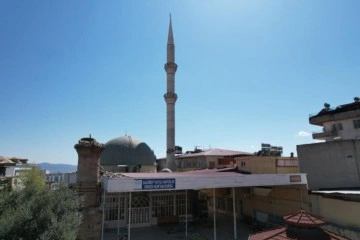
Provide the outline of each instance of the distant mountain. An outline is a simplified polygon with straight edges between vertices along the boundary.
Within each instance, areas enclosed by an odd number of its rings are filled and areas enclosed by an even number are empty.
[[[51,173],[55,173],[59,172],[63,173],[72,172],[76,172],[77,170],[77,165],[63,164],[55,164],[44,162],[45,163],[40,163],[38,164],[39,168],[43,170],[47,170],[51,172]]]

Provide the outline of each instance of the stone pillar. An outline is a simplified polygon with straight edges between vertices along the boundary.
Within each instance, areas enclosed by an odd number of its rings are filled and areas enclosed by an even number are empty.
[[[82,200],[82,221],[79,229],[78,236],[78,240],[97,240],[101,238],[102,226],[102,213],[100,205],[101,194],[99,190],[100,189],[98,167],[101,152],[104,150],[104,145],[90,137],[80,139],[78,143],[74,147],[78,154],[77,184],[77,190]]]

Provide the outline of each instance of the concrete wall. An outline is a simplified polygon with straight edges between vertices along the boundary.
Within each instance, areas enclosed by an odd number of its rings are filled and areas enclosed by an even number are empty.
[[[308,192],[305,186],[299,186],[285,187],[263,188],[236,188],[236,207],[237,217],[242,218],[242,217],[249,218],[254,218],[257,211],[271,216],[273,215],[282,218],[283,216],[293,214],[301,210],[302,208],[308,211],[310,205],[309,203]],[[216,199],[222,201],[224,204],[225,209],[221,209],[217,208],[217,212],[229,215],[233,214],[232,205],[232,193],[230,188],[228,189],[216,189]],[[213,211],[212,204],[212,197],[208,204],[210,213]],[[213,196],[211,188],[206,191],[208,196]]]
[[[128,172],[134,172],[134,170],[135,168],[137,172],[157,172],[157,166],[155,165],[141,165],[140,169],[138,165],[129,165],[127,166]],[[102,168],[107,171],[112,172],[126,172],[126,168],[124,167],[119,168],[118,165],[102,165]]]
[[[214,162],[214,165],[216,169],[217,167],[218,158],[222,158],[219,156],[192,156],[194,157],[190,157],[178,158],[175,160],[177,168],[176,171],[182,172],[195,170],[198,169],[210,168],[210,162]]]
[[[353,139],[360,138],[360,128],[356,128],[355,130],[353,120],[357,119],[359,118],[351,118],[349,119],[341,119],[343,120],[325,122],[324,125],[325,131],[331,131],[333,130],[333,126],[335,123],[338,136],[338,137],[345,140],[349,139]],[[339,129],[338,125],[339,123],[342,124],[342,130]],[[330,137],[326,140],[332,140],[332,137]]]
[[[299,162],[300,172],[307,173],[308,186],[312,190],[331,188],[339,188],[360,187],[360,140],[340,140],[328,142],[311,144],[299,145],[297,147],[297,151]]]
[[[306,188],[302,186],[294,186],[292,187],[281,187],[267,188],[255,188],[249,193],[244,194],[242,199],[243,203],[243,212],[245,216],[251,217],[253,212],[261,212],[280,217],[287,215],[293,214],[297,212],[302,208],[307,210],[309,205],[308,193]]]
[[[351,239],[360,239],[360,203],[359,199],[354,201],[339,199],[341,198],[326,197],[326,195],[314,194],[309,194],[309,198],[312,204],[311,211],[313,215],[322,217],[329,225],[327,229],[348,237]]]

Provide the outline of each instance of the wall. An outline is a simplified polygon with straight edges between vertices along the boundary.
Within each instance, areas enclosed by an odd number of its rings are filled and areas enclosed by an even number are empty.
[[[308,192],[305,186],[295,185],[291,187],[258,188],[257,187],[251,188],[236,188],[236,208],[237,216],[241,218],[245,217],[246,219],[255,218],[255,213],[259,212],[269,216],[275,216],[280,219],[284,216],[296,213],[302,209],[308,210],[310,205],[309,202]],[[232,205],[232,192],[230,188],[226,189],[216,189],[216,200],[222,202],[225,209],[222,209],[217,203],[217,212],[229,215],[233,214]],[[212,212],[213,208],[212,198],[208,199],[209,210]],[[213,197],[212,190],[210,189],[206,191],[208,196]]]
[[[311,211],[313,215],[321,217],[329,224],[328,229],[330,230],[346,236],[352,239],[360,239],[360,222],[359,218],[360,214],[360,199],[349,200],[345,200],[340,198],[330,197],[320,194],[309,194],[309,197],[312,204]]]
[[[350,139],[355,139],[360,137],[360,128],[355,129],[354,127],[353,120],[358,119],[360,118],[351,118],[349,119],[345,119],[334,121],[325,122],[324,125],[323,125],[326,131],[330,131],[334,130],[332,128],[333,124],[337,124],[336,125],[338,136],[340,138],[345,140]],[[338,125],[340,123],[342,124],[343,130],[339,130]],[[330,137],[326,140],[331,141],[332,139],[332,137]]]
[[[177,168],[176,171],[181,172],[190,171],[198,169],[202,169],[210,167],[209,166],[208,161],[209,157],[210,159],[214,159],[213,158],[217,160],[218,157],[200,156],[192,156],[194,157],[190,157],[178,158],[175,160]],[[215,161],[216,160],[211,160],[211,161]]]
[[[307,190],[304,186],[295,186],[291,187],[285,187],[263,188],[254,188],[246,193],[242,194],[243,208],[244,215],[249,217],[253,216],[254,212],[261,212],[280,217],[296,213],[302,208],[307,210],[309,206],[309,202]]]
[[[157,172],[157,166],[155,165],[141,165],[140,169],[138,165],[129,165],[127,166],[128,172],[134,172],[134,170],[135,168],[137,172]],[[122,172],[126,172],[126,167],[118,167],[118,165],[102,165],[101,167],[105,170],[111,172],[116,172],[114,173]]]
[[[6,168],[6,171],[5,176],[8,177],[15,176],[15,166],[10,166]]]
[[[284,157],[268,156],[247,156],[243,157],[235,157],[236,164],[239,170],[250,172],[253,174],[265,174],[288,173],[299,173],[299,169],[298,166],[287,166],[288,164],[284,166],[278,166],[277,162],[280,160],[281,161],[289,163],[292,165],[298,165],[297,158]]]
[[[308,186],[312,190],[335,188],[339,188],[360,187],[360,140],[337,140],[337,141],[300,145],[297,146],[297,152],[299,160],[300,172],[307,173]]]

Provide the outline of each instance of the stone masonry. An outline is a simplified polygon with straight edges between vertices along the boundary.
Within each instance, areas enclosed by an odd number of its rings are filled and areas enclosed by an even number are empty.
[[[96,240],[101,238],[102,226],[102,212],[100,206],[100,197],[99,170],[100,153],[104,150],[104,145],[90,137],[80,139],[78,143],[74,147],[78,154],[77,186],[77,190],[82,199],[82,221],[79,230],[77,239],[82,240]]]

